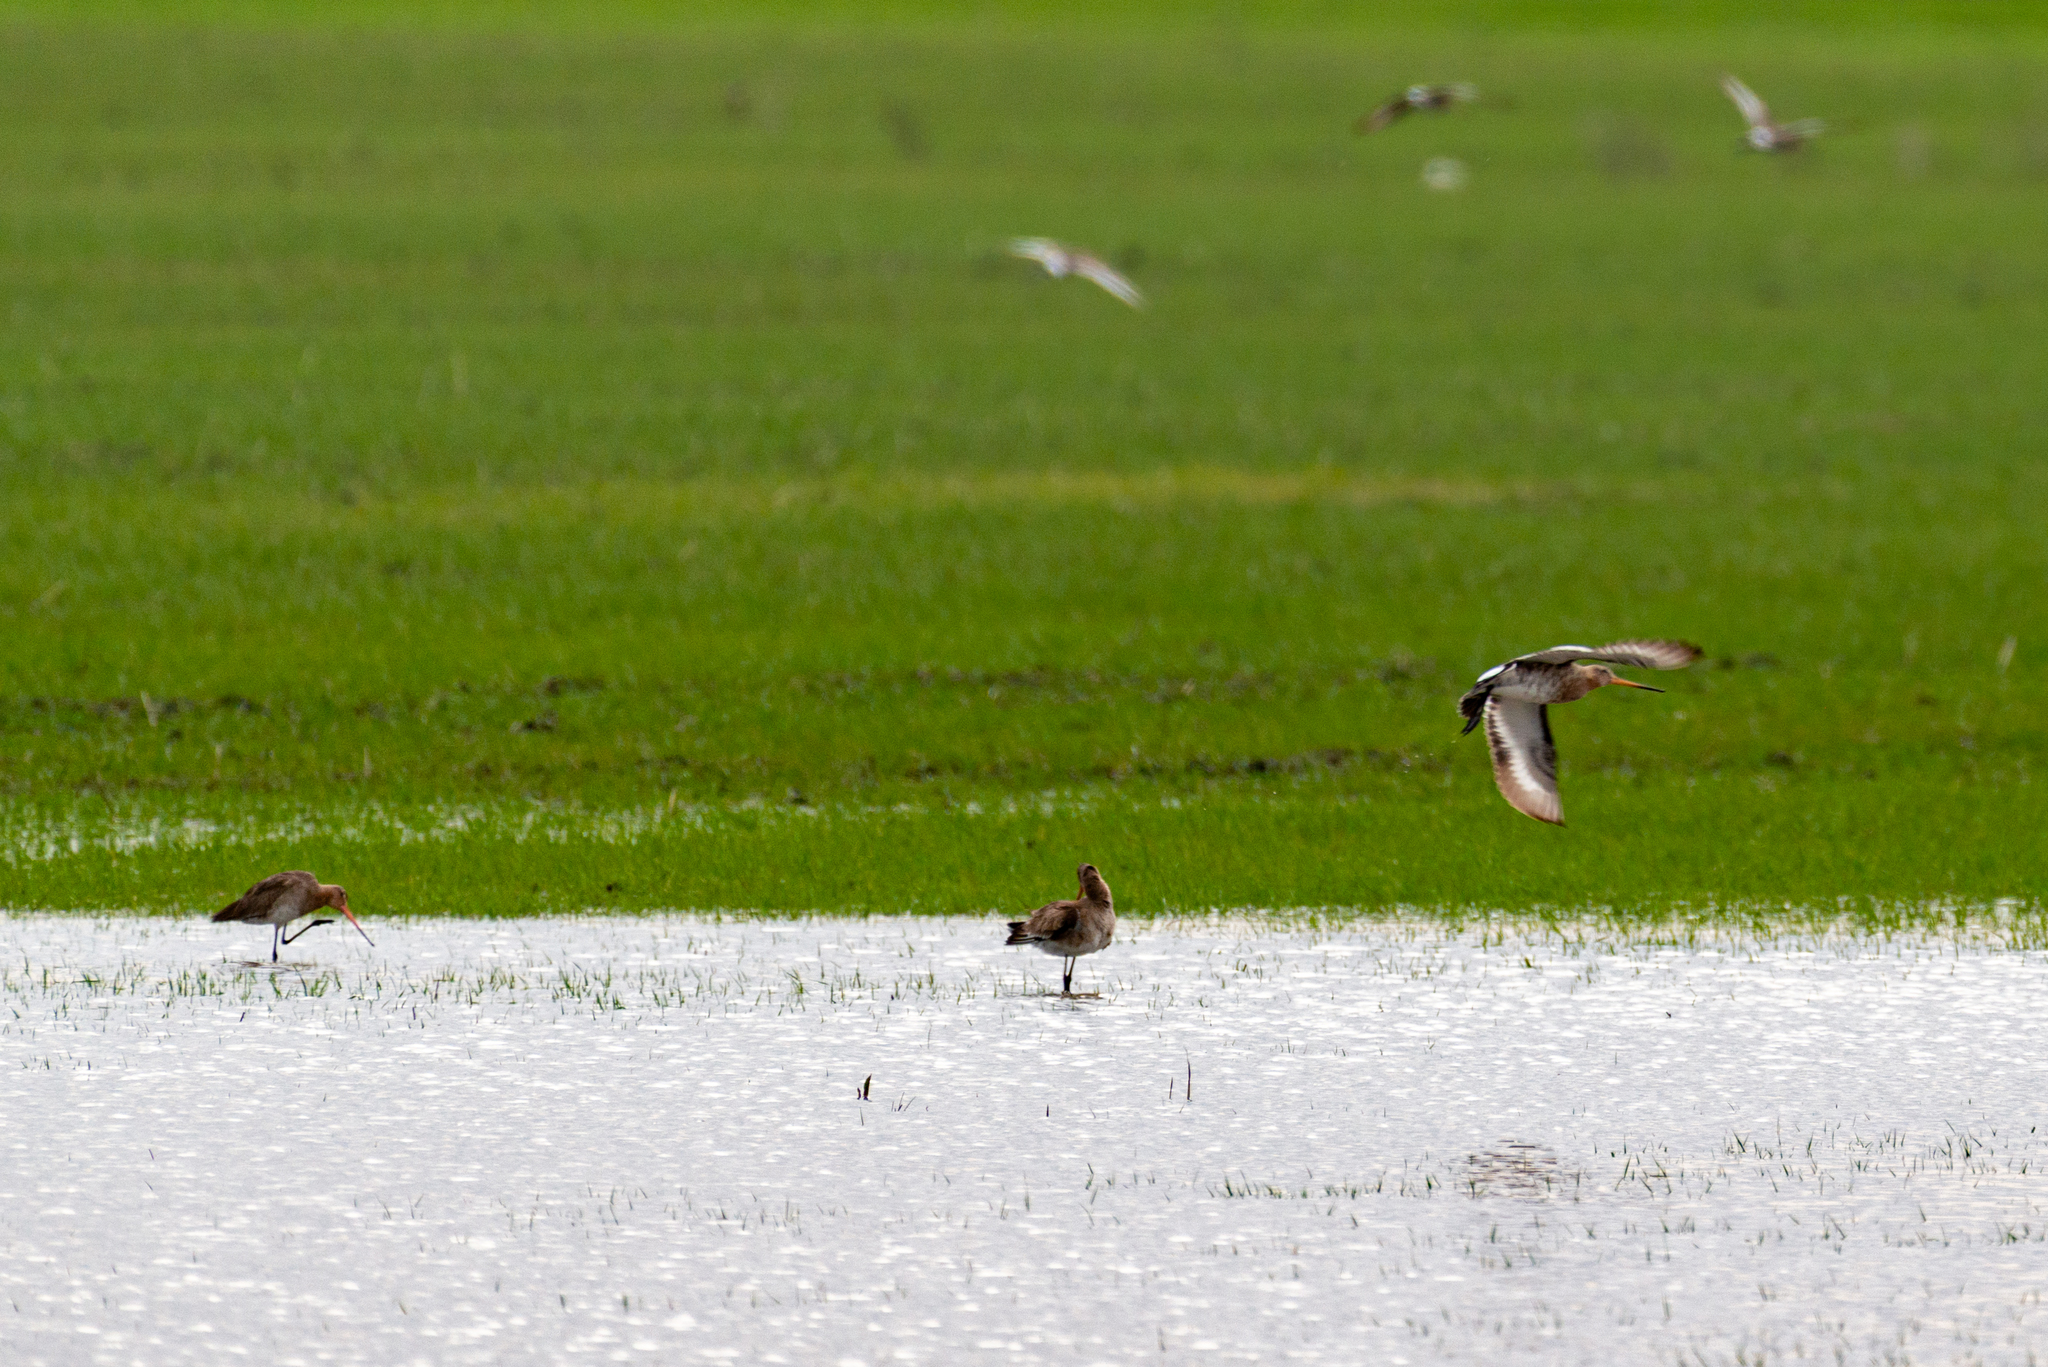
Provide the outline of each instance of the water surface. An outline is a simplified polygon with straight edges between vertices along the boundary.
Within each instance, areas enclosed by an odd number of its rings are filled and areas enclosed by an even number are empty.
[[[1057,960],[1002,947],[994,920],[726,921],[657,917],[384,923],[377,946],[314,930],[282,971],[238,966],[268,934],[164,919],[0,919],[0,1358],[10,1363],[957,1362],[2022,1362],[2045,1341],[2048,963],[1982,935],[1638,937],[1403,920],[1328,928],[1253,919],[1134,926],[1079,974],[1100,1000],[1057,999]]]

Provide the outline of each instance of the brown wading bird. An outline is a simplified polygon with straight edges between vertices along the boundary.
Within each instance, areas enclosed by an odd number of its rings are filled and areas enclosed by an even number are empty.
[[[1131,281],[1094,255],[1068,247],[1048,238],[1015,238],[1009,245],[1010,254],[1021,259],[1036,261],[1056,280],[1072,275],[1091,281],[1131,307],[1143,308],[1143,295]]]
[[[1826,130],[1824,120],[1811,118],[1780,125],[1774,122],[1764,101],[1734,75],[1723,75],[1722,88],[1741,113],[1749,126],[1745,141],[1754,151],[1783,152],[1795,150]]]
[[[1462,736],[1484,721],[1498,789],[1511,805],[1529,817],[1563,825],[1556,778],[1556,754],[1547,716],[1547,704],[1572,702],[1603,686],[1614,685],[1659,692],[1663,690],[1615,676],[1608,665],[1663,669],[1684,668],[1702,655],[1700,648],[1687,643],[1659,640],[1628,640],[1597,648],[1566,645],[1520,657],[1485,671],[1458,703],[1466,724]]]
[[[273,925],[273,963],[278,960],[280,945],[286,945],[316,926],[332,923],[332,918],[317,919],[288,936],[283,934],[284,925],[327,907],[338,910],[375,946],[349,907],[345,888],[321,883],[308,871],[288,871],[265,878],[211,918],[215,922],[244,922]]]
[[[1451,84],[1419,84],[1413,85],[1354,122],[1354,132],[1361,134],[1378,132],[1411,113],[1421,111],[1441,112],[1454,104],[1473,102],[1479,97],[1476,87],[1465,83]]]
[[[1008,923],[1010,933],[1005,945],[1034,944],[1042,951],[1066,959],[1062,995],[1071,996],[1075,959],[1104,949],[1111,943],[1116,919],[1110,889],[1093,864],[1083,863],[1077,870],[1080,898],[1054,902],[1040,908],[1026,920]]]

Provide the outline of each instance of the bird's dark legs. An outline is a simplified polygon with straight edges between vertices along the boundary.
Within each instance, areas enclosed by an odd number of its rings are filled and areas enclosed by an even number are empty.
[[[1063,981],[1063,995],[1071,995],[1071,989],[1072,977],[1076,960],[1068,957],[1065,961],[1065,971]]]
[[[282,932],[282,923],[273,926],[273,963],[277,962],[279,958],[279,945]]]
[[[333,923],[331,918],[313,920],[296,932],[283,936],[282,943],[288,945],[311,929],[319,926]]]

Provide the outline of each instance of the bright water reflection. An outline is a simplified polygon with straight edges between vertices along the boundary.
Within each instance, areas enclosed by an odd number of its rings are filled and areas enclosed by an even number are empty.
[[[1101,1001],[1046,998],[1057,962],[1001,949],[995,921],[714,922],[677,918],[385,923],[376,950],[315,931],[307,965],[273,974],[228,965],[268,935],[165,920],[0,919],[0,1359],[8,1363],[787,1362],[2026,1361],[2043,1332],[2048,982],[2042,954],[1922,935],[1630,943],[1404,921],[1318,930],[1241,921],[1124,927],[1125,941],[1081,969]]]

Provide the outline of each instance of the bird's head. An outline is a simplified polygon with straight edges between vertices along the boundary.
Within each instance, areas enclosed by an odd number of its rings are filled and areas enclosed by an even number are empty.
[[[364,928],[355,916],[349,905],[347,890],[339,885],[323,885],[320,890],[320,904],[333,909],[340,911],[368,942],[374,945]]]
[[[1110,889],[1094,865],[1085,862],[1077,870],[1079,886],[1084,896],[1101,901],[1109,901],[1111,897]]]
[[[1612,685],[1656,692],[1665,691],[1655,687],[1619,677],[1607,666],[1594,664],[1579,666],[1592,689]]]

